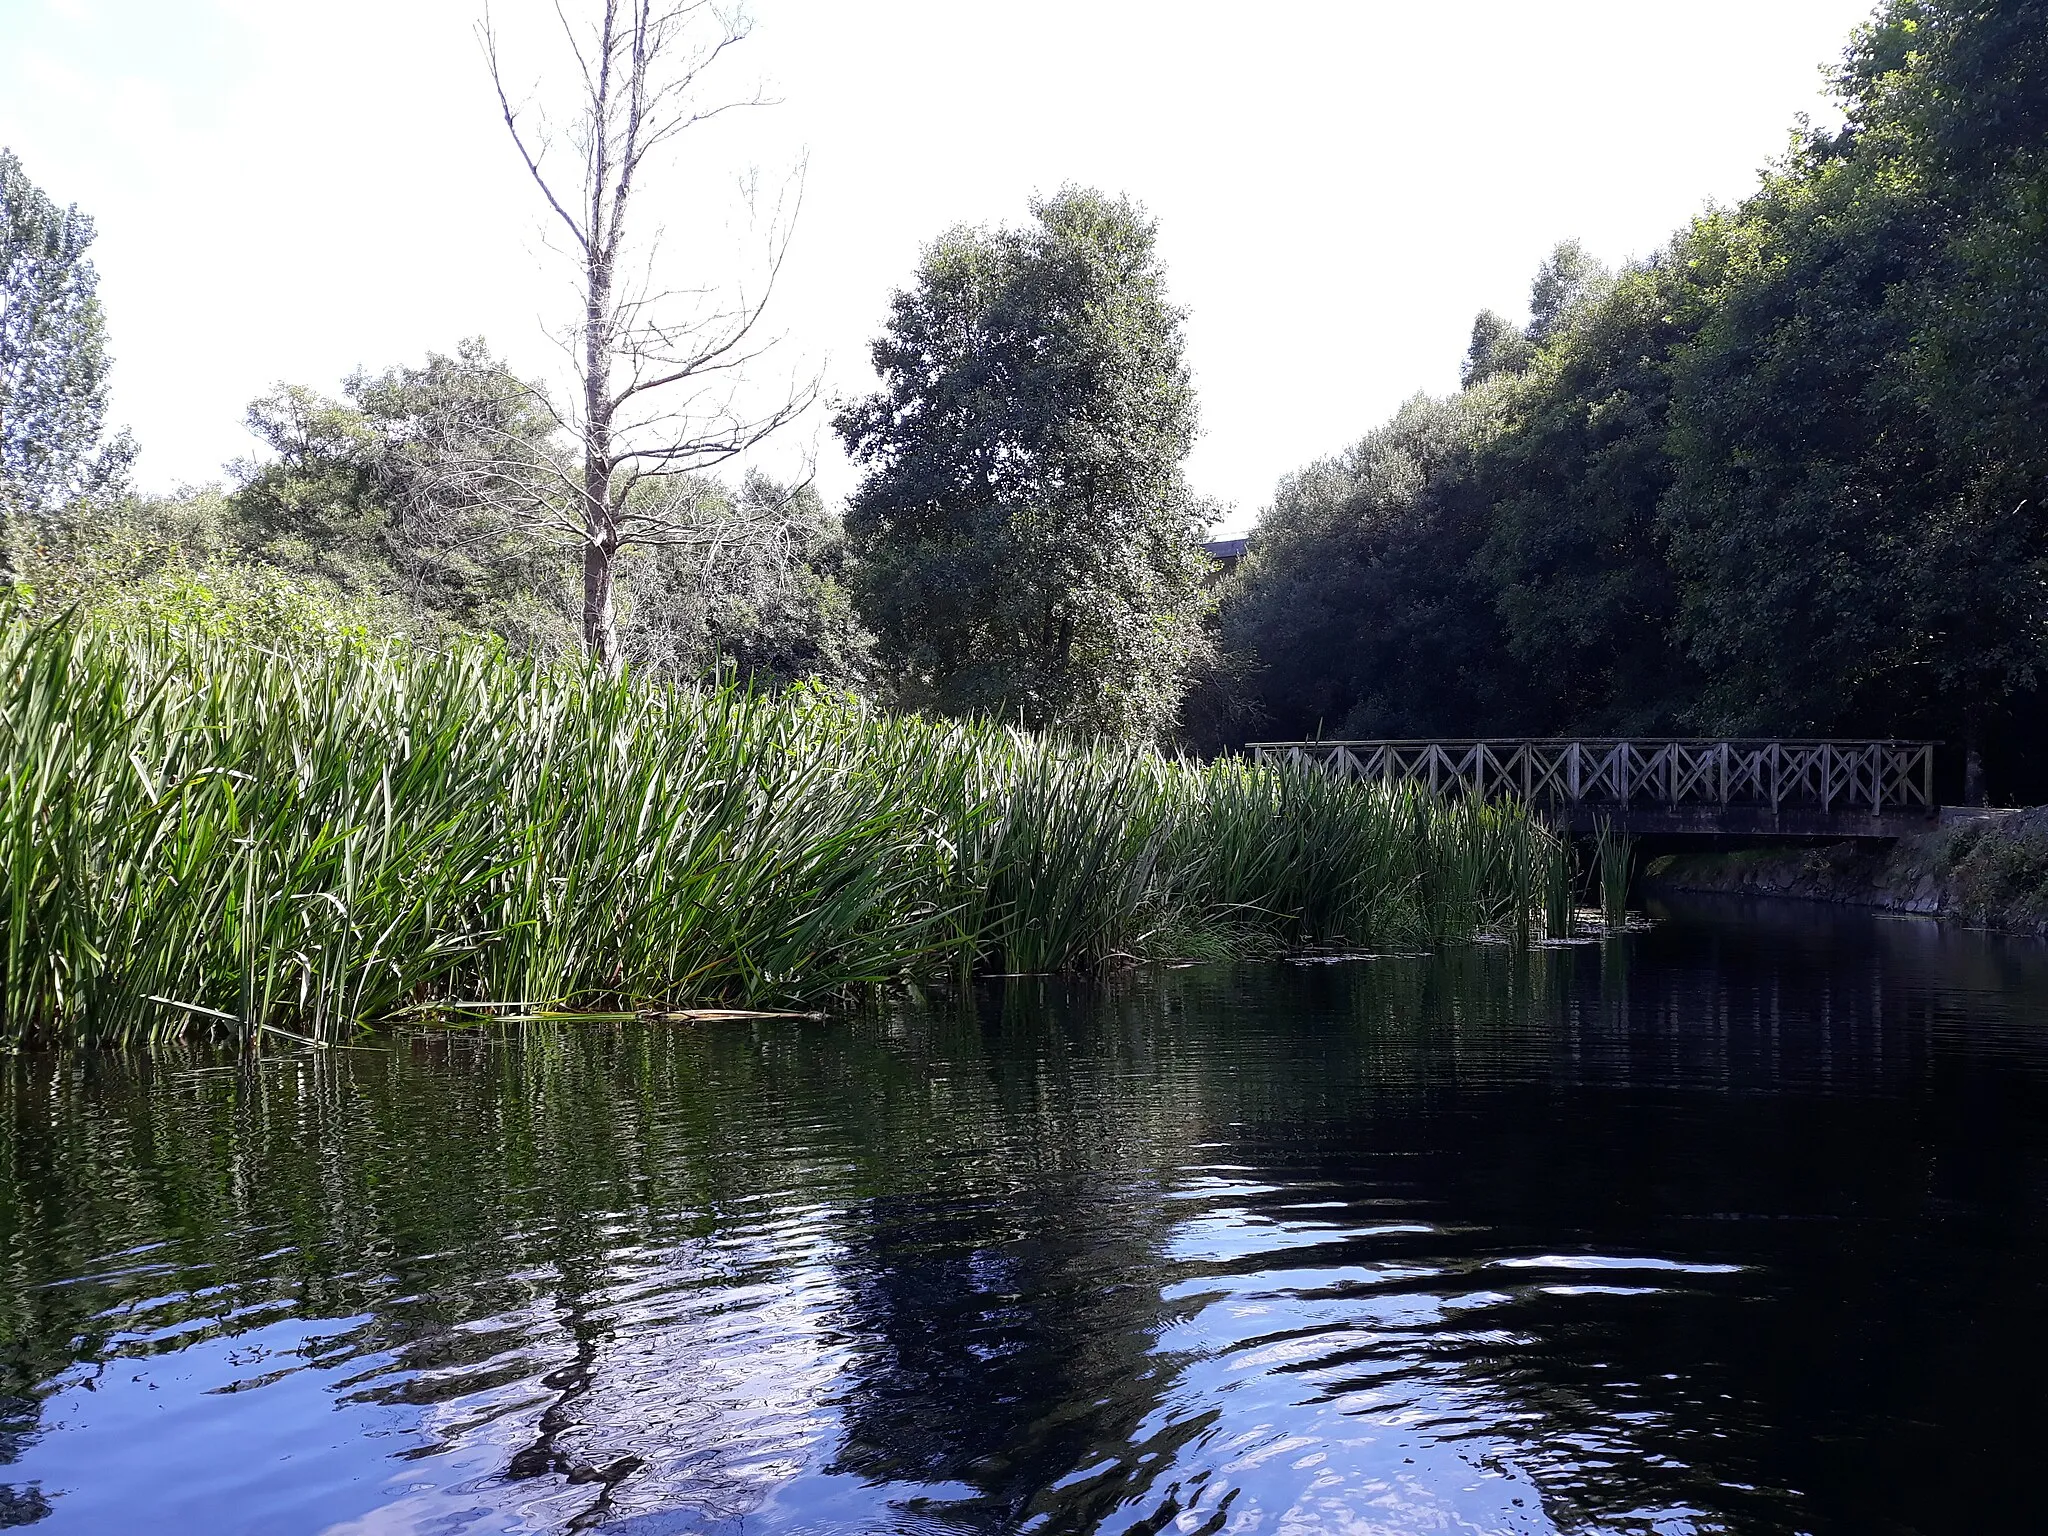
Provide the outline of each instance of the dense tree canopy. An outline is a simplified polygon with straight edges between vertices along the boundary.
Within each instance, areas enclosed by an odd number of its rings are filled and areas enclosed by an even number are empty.
[[[1257,656],[1269,728],[1285,734],[1418,734],[1438,730],[1447,718],[1501,718],[1500,625],[1471,563],[1485,531],[1472,477],[1477,448],[1497,426],[1498,397],[1477,389],[1449,402],[1418,397],[1349,451],[1286,478],[1259,527],[1258,553],[1224,600],[1223,629],[1227,647]]]
[[[1460,373],[1461,386],[1469,388],[1497,375],[1517,373],[1527,366],[1535,353],[1535,346],[1515,323],[1495,310],[1483,310],[1475,319],[1465,360]]]
[[[570,632],[555,633],[569,600],[565,562],[558,548],[535,531],[543,516],[527,503],[565,496],[563,478],[546,470],[562,452],[541,392],[514,377],[480,340],[469,340],[452,356],[430,353],[424,365],[352,374],[339,401],[300,386],[280,384],[251,405],[246,424],[268,453],[233,466],[240,486],[232,500],[250,553],[279,566],[324,578],[350,594],[385,598],[406,612],[455,626],[494,630],[553,651],[571,642]]]
[[[528,653],[571,652],[590,631],[591,465],[604,469],[600,653],[675,676],[725,668],[772,684],[813,676],[869,688],[905,706],[1214,748],[1254,735],[1626,732],[1923,733],[1983,746],[2008,793],[2047,794],[2048,524],[2048,0],[1885,0],[1836,71],[1843,126],[1800,130],[1751,198],[1703,213],[1650,257],[1610,271],[1575,241],[1558,244],[1532,279],[1526,320],[1476,316],[1452,398],[1417,398],[1347,451],[1285,477],[1237,574],[1219,580],[1197,551],[1210,514],[1184,483],[1195,403],[1152,221],[1134,203],[1075,188],[1036,203],[1022,228],[957,228],[928,247],[872,348],[880,383],[834,422],[864,474],[841,525],[810,487],[684,472],[636,476],[475,341],[420,365],[352,376],[337,399],[281,385],[249,411],[262,454],[234,468],[233,490],[150,504],[116,495],[128,445],[105,434],[106,351],[85,217],[54,205],[0,154],[0,492],[37,586],[62,602],[119,581],[203,609],[209,582],[270,624],[391,625],[422,635],[487,632]]]
[[[2048,279],[2039,214],[2027,230],[2027,197],[2048,198],[2040,129],[2048,114],[2048,8],[2034,0],[1968,4],[1894,0],[1854,39],[1838,81],[1848,121],[1838,134],[1813,134],[1737,213],[1701,225],[1695,262],[1708,318],[1675,360],[1674,487],[1663,507],[1684,592],[1683,632],[1710,679],[1696,712],[1704,719],[1794,729],[1936,729],[1974,740],[1981,720],[2033,694],[2048,660],[2048,459],[2040,444],[2048,386]]]
[[[635,552],[624,567],[621,639],[626,653],[641,670],[681,678],[719,671],[763,688],[808,679],[855,687],[872,682],[871,638],[861,623],[849,590],[850,560],[841,525],[810,484],[791,488],[757,473],[745,478],[736,492],[706,477],[693,485],[699,499],[694,521],[704,536],[689,544],[660,544]]]
[[[1666,444],[1671,349],[1686,335],[1683,263],[1667,255],[1581,296],[1568,323],[1559,320],[1531,363],[1498,396],[1501,425],[1474,466],[1479,496],[1486,507],[1474,578],[1489,595],[1528,729],[1551,730],[1560,722],[1603,731],[1669,731],[1698,680],[1675,636],[1676,580],[1665,557],[1657,511],[1673,475]]]
[[[1527,326],[1487,312],[1475,324],[1454,402],[1414,402],[1348,454],[1285,480],[1224,618],[1228,640],[1257,652],[1270,731],[1453,732],[1673,730],[1933,732],[1961,741],[2003,734],[2009,776],[2048,671],[2048,0],[1890,0],[1854,38],[1836,80],[1847,122],[1838,132],[1805,130],[1751,199],[1701,217],[1652,258],[1610,275],[1573,243],[1559,247],[1534,280]]]
[[[351,375],[339,401],[297,385],[279,385],[252,404],[246,419],[267,452],[232,466],[239,484],[226,502],[222,534],[244,558],[314,583],[420,634],[487,633],[528,654],[557,655],[578,649],[576,547],[550,528],[574,517],[573,478],[559,472],[573,457],[539,387],[516,379],[481,340],[469,340],[452,356],[430,353],[424,365]],[[686,676],[722,669],[770,686],[812,677],[847,683],[862,676],[868,647],[845,586],[845,553],[837,522],[810,487],[783,487],[756,474],[734,491],[710,475],[647,481],[636,494],[664,498],[662,521],[690,535],[626,550],[617,565],[621,654],[641,671]]]
[[[861,565],[859,600],[903,701],[947,712],[986,710],[1035,726],[1057,724],[1115,735],[1155,735],[1171,721],[1200,632],[1202,515],[1181,475],[1196,423],[1179,313],[1167,299],[1153,224],[1136,205],[1073,188],[1035,204],[1025,229],[957,229],[931,245],[872,351],[882,387],[839,415],[838,430],[867,475],[848,506],[847,527]]]

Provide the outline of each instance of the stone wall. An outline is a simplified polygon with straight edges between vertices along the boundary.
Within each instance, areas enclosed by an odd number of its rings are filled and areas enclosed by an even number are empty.
[[[2048,806],[1948,820],[1926,833],[1886,844],[1854,843],[1666,857],[1652,862],[1641,881],[1646,891],[1694,891],[1821,900],[1944,917],[2003,931],[2048,936]]]

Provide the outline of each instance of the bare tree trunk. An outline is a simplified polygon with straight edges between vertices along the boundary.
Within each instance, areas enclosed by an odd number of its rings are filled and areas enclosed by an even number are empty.
[[[572,331],[581,408],[557,418],[577,441],[581,466],[563,465],[562,497],[542,520],[581,548],[584,580],[582,630],[587,655],[612,674],[623,664],[614,603],[617,559],[626,546],[703,544],[687,494],[665,499],[652,490],[665,477],[700,475],[741,456],[802,415],[817,397],[819,382],[793,379],[785,395],[755,410],[737,395],[741,376],[775,344],[756,330],[788,246],[788,226],[779,218],[771,225],[765,282],[727,299],[701,287],[659,287],[627,240],[628,214],[653,154],[695,125],[733,108],[766,104],[759,94],[719,102],[700,95],[700,78],[750,30],[744,13],[704,0],[575,0],[555,8],[569,47],[568,163],[559,177],[546,168],[552,139],[545,114],[530,134],[508,90],[488,12],[478,28],[503,120],[522,161],[570,241],[586,310]]]
[[[609,674],[617,674],[621,664],[614,599],[617,538],[609,511],[608,494],[609,474],[596,464],[586,465],[586,504],[597,509],[584,548],[583,571],[583,634],[587,653]],[[590,494],[595,483],[596,498]]]
[[[615,249],[624,213],[624,196],[616,196],[606,223],[607,138],[602,131],[594,135],[590,150],[589,227],[606,235],[586,242],[583,383],[583,493],[585,520],[583,629],[586,652],[611,676],[621,665],[614,600],[618,529],[613,497],[612,425],[615,408],[611,385],[613,298],[611,253]],[[603,121],[611,72],[611,13],[607,10],[603,36],[605,53],[594,117]]]

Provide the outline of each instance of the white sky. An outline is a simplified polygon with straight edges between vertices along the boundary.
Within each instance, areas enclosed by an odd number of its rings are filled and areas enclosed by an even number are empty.
[[[1022,219],[1028,195],[1073,181],[1135,196],[1159,218],[1173,293],[1184,306],[1205,430],[1189,475],[1249,521],[1282,473],[1351,442],[1417,389],[1450,390],[1475,311],[1525,312],[1528,278],[1553,242],[1574,235],[1610,262],[1652,250],[1705,203],[1744,196],[1800,111],[1826,116],[1821,75],[1874,0],[1361,0],[1223,7],[1186,0],[753,0],[757,29],[731,65],[736,91],[764,80],[783,103],[706,133],[660,210],[680,282],[720,273],[690,272],[695,228],[726,229],[731,180],[751,163],[772,174],[808,153],[807,201],[774,318],[794,362],[822,368],[839,397],[870,387],[866,345],[924,243],[951,223]],[[240,425],[246,401],[280,378],[332,390],[351,368],[415,360],[479,332],[527,374],[548,374],[565,291],[538,240],[540,209],[497,120],[472,30],[482,0],[0,0],[0,136],[49,195],[91,212],[115,352],[115,415],[141,438],[146,487],[207,480],[253,446]],[[854,479],[829,432],[812,423],[783,457],[817,442],[821,483],[836,495]],[[501,31],[535,37],[544,0],[496,0]]]

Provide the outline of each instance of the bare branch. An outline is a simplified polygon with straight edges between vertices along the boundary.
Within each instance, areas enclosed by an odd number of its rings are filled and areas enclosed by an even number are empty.
[[[582,246],[588,250],[588,238],[564,208],[541,171],[538,158],[530,152],[518,126],[516,111],[512,106],[504,84],[495,35],[487,6],[478,28],[493,86],[499,102],[502,115],[516,149],[534,181],[550,205]]]
[[[488,10],[479,28],[498,103],[517,152],[556,217],[574,235],[580,317],[560,338],[578,377],[574,404],[545,401],[546,416],[577,441],[576,463],[500,467],[495,485],[528,504],[533,525],[579,540],[584,551],[585,633],[589,647],[610,664],[617,659],[611,596],[613,561],[635,543],[721,550],[753,524],[720,512],[716,537],[704,534],[705,498],[689,479],[744,457],[813,409],[822,380],[797,378],[767,404],[751,403],[748,378],[783,338],[764,334],[764,313],[779,284],[802,199],[801,168],[779,197],[769,222],[758,284],[664,283],[657,280],[660,231],[636,245],[631,233],[642,189],[662,158],[694,127],[770,100],[760,89],[719,99],[705,94],[705,83],[752,30],[748,17],[709,0],[554,0],[576,90],[571,140],[581,159],[574,199],[549,179],[544,115],[539,133],[528,132],[514,106]]]

